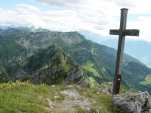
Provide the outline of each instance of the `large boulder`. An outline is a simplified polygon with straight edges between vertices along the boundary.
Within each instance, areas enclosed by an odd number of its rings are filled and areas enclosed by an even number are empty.
[[[148,92],[140,92],[138,93],[129,93],[118,95],[113,96],[113,104],[114,106],[119,108],[126,113],[151,113],[151,97]]]

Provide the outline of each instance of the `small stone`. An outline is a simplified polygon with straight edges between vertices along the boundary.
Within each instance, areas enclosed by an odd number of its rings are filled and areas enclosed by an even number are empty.
[[[97,92],[97,95],[101,94],[99,93],[101,92]]]
[[[55,99],[61,98],[58,96],[54,96]]]
[[[49,107],[49,108],[53,109],[54,108],[54,104],[53,103],[50,99],[47,99]]]
[[[56,86],[54,85],[50,86],[53,88]]]

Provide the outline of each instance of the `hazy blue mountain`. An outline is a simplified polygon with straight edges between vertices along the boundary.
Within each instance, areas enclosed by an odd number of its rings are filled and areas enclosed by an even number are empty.
[[[151,50],[151,42],[149,42],[141,40],[134,40],[126,39],[125,48],[125,52],[130,55],[138,59],[145,64],[150,67],[151,67],[151,54],[149,50]],[[100,44],[107,45],[105,46],[111,47],[117,49],[118,39],[118,37],[110,38],[112,37],[107,37],[99,36],[91,33],[85,32],[87,33],[81,33],[85,35],[87,39],[91,40]],[[141,38],[140,36],[139,38]]]

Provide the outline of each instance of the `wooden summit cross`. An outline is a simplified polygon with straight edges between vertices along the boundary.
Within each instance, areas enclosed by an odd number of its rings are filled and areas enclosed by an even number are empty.
[[[113,83],[113,95],[118,94],[120,89],[121,77],[121,68],[122,60],[124,52],[125,36],[139,36],[139,30],[135,29],[126,29],[127,16],[128,10],[129,9],[123,8],[121,10],[121,16],[120,25],[120,29],[118,30],[110,30],[110,34],[113,35],[119,35],[118,46],[117,55],[116,64],[115,73],[115,77]]]

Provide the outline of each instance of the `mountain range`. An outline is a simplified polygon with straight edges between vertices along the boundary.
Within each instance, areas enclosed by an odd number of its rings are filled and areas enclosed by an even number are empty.
[[[54,84],[62,82],[69,83],[77,83],[83,85],[91,86],[95,86],[105,82],[110,82],[114,79],[114,74],[116,55],[116,50],[112,48],[87,40],[84,36],[77,32],[65,32],[51,31],[44,29],[37,29],[22,27],[12,28],[11,26],[7,28],[1,28],[0,31],[0,81],[3,82],[19,80],[30,80],[34,83],[38,84],[41,83]],[[141,84],[146,81],[146,77],[150,77],[151,69],[149,68],[140,61],[126,54],[125,53],[122,69],[122,75],[123,85],[127,86],[128,88],[132,88],[144,90],[146,89],[151,91],[150,87],[149,89],[150,84]]]

